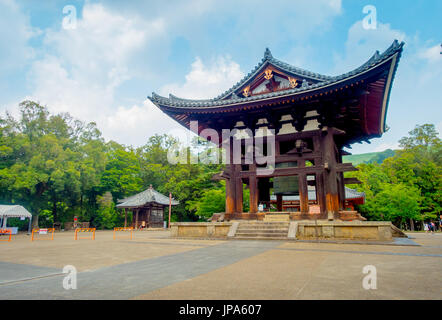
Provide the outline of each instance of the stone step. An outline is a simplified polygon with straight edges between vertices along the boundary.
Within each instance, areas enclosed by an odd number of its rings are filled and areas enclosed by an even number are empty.
[[[268,220],[267,222],[261,221],[263,222],[259,221],[260,222],[256,221],[258,222],[242,222],[238,225],[256,225],[271,226],[284,225],[288,225],[289,223],[290,222],[277,221],[269,222]]]
[[[273,228],[255,227],[246,226],[238,228],[237,231],[248,230],[269,230],[284,231],[288,231],[289,229],[289,227],[283,227]]]
[[[267,215],[264,219],[264,222],[289,222],[290,220],[288,216],[286,217],[267,217]]]
[[[249,233],[243,232],[238,232],[237,231],[236,236],[241,237],[257,237],[255,236],[264,237],[277,237],[286,238],[288,237],[288,233],[286,232],[273,232],[275,233],[269,232],[253,232]]]
[[[285,240],[286,242],[287,238],[279,237],[259,237],[261,236],[246,237],[240,236],[242,237],[236,237],[232,239],[239,240]]]
[[[289,228],[288,226],[274,227],[269,228],[263,227],[246,226],[242,226],[237,228],[237,231],[244,230],[258,230],[262,231],[269,230],[277,230],[281,231],[288,230]]]
[[[288,229],[240,229],[242,230],[237,230],[236,234],[243,233],[275,233],[273,234],[282,233],[280,234],[284,233],[286,234],[288,233]]]
[[[245,222],[240,222],[236,231],[234,239],[276,239],[283,240],[288,238],[289,224],[288,222],[274,221],[269,222],[257,221],[249,221]]]

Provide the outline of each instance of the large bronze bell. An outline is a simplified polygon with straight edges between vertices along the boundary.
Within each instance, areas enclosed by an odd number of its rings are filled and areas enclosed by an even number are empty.
[[[273,193],[276,195],[299,195],[299,181],[298,176],[286,176],[282,177],[275,177],[273,180]],[[289,162],[287,163],[277,163],[276,168],[298,167],[296,162]]]

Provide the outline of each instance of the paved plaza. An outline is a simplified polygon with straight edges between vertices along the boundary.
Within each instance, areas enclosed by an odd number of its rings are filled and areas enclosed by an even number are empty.
[[[388,299],[442,299],[442,234],[410,233],[411,240],[420,246],[322,243],[291,241],[192,240],[170,239],[168,231],[136,231],[132,240],[123,238],[114,240],[112,231],[97,231],[95,240],[82,239],[75,241],[73,232],[56,232],[54,240],[30,241],[30,236],[22,234],[15,236],[11,242],[0,242],[0,299],[208,299]],[[74,266],[78,272],[76,289],[63,289],[63,268],[66,264]],[[368,265],[374,266],[376,270],[376,289],[366,290],[363,286],[363,268]]]

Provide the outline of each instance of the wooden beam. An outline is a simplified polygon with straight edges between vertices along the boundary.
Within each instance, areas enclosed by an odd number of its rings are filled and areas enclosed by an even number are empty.
[[[324,170],[324,166],[320,165],[319,166],[315,166],[300,168],[296,167],[292,168],[275,168],[272,174],[265,174],[267,173],[259,174],[257,172],[256,176],[259,178],[264,177],[270,178],[268,177],[292,176],[295,176],[301,174],[315,174]],[[241,178],[245,178],[250,177],[253,173],[249,171],[240,171],[239,175],[240,175]]]
[[[351,164],[353,163],[341,163],[336,165],[336,171],[339,172],[356,171],[360,170],[358,169]]]
[[[275,161],[275,163],[292,162],[302,160],[308,160],[321,157],[321,153],[319,152],[308,152],[310,153],[305,153],[301,155],[288,154],[276,156]]]

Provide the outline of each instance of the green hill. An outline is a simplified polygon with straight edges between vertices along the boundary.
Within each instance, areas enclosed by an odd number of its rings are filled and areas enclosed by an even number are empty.
[[[354,166],[364,163],[382,163],[385,158],[391,157],[395,155],[395,151],[391,150],[392,149],[387,149],[387,150],[380,152],[374,152],[361,154],[345,156],[343,158],[343,162],[349,162],[353,163]]]

